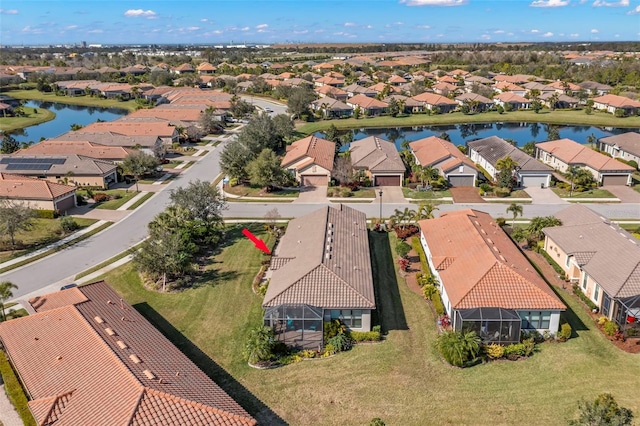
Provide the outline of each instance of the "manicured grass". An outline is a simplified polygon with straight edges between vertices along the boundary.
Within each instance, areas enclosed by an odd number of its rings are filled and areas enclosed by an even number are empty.
[[[355,191],[350,191],[345,187],[341,188],[337,187],[327,187],[327,196],[333,198],[341,198],[341,194],[340,192],[344,191],[348,191],[349,195],[342,198],[355,199],[361,199],[365,198],[372,199],[376,198],[376,194],[374,188],[359,188]],[[360,200],[361,203],[364,200]],[[366,202],[370,202],[367,199]]]
[[[128,191],[115,189],[113,190],[103,191],[112,196],[112,197],[118,195],[122,198],[113,198],[107,201],[99,203],[96,207],[97,209],[101,209],[116,210],[138,194],[140,192],[132,191]]]
[[[182,163],[182,161],[174,160],[169,163],[161,165],[163,166],[163,169],[173,169],[177,166]]]
[[[3,94],[17,99],[38,100],[43,101],[86,106],[102,107],[109,108],[113,107],[133,111],[138,109],[135,100],[121,101],[110,99],[103,99],[95,97],[83,96],[58,96],[54,93],[43,93],[34,89],[32,90],[14,90],[3,92]]]
[[[0,117],[0,131],[7,132],[24,128],[52,120],[55,118],[55,113],[43,108],[37,108],[23,107],[23,110],[26,115],[25,117]],[[37,113],[33,111],[37,109]]]
[[[91,274],[129,255],[134,253],[139,247],[142,242],[132,247],[105,261],[79,273],[75,276],[75,280],[79,280],[81,278]]]
[[[145,194],[139,199],[126,209],[129,210],[134,210],[136,209],[155,194],[154,192],[148,192]]]
[[[517,189],[518,190],[513,190],[510,194],[503,198],[531,198],[530,196],[525,190]],[[484,196],[484,198],[490,198],[495,197],[495,193],[489,193]]]
[[[386,116],[370,118],[353,119],[355,118],[329,120],[299,124],[298,131],[305,135],[324,130],[333,124],[340,130],[377,127],[398,127],[428,125],[440,125],[466,123],[513,122],[534,122],[564,125],[574,124],[581,125],[622,127],[627,128],[640,127],[640,116],[617,118],[610,114],[598,111],[588,116],[584,111],[569,111],[561,110],[552,111],[546,110],[537,114],[532,111],[517,111],[500,114],[496,112],[489,112],[472,115],[465,115],[460,112],[436,115],[416,114],[404,117],[394,117]]]
[[[15,236],[16,242],[21,242],[24,248],[13,252],[9,251],[0,252],[0,263],[2,263],[58,241],[64,237],[61,233],[60,223],[58,219],[47,219],[37,218],[32,220],[32,226],[30,230],[17,232]],[[80,229],[87,227],[96,222],[94,219],[74,218]]]
[[[28,407],[28,401],[25,393],[4,352],[0,352],[0,371],[4,384],[6,394],[18,413],[25,426],[36,426],[37,424]]]
[[[403,187],[402,190],[405,198],[416,199],[436,199],[446,197],[451,197],[451,194],[449,190],[440,191],[436,190],[424,191],[416,191],[411,189],[407,187]]]
[[[562,198],[617,198],[613,194],[608,191],[604,189],[597,188],[581,192],[573,192],[571,197],[569,197],[570,194],[568,190],[556,187],[551,187],[552,191]]]
[[[299,195],[299,191],[291,189],[284,189],[276,190],[272,192],[265,192],[263,187],[252,186],[242,185],[236,185],[232,187],[226,184],[225,188],[225,192],[235,195],[239,196],[248,197],[280,197],[297,198]]]

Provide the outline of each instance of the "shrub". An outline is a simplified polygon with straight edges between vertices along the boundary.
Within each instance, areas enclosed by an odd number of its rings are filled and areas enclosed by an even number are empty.
[[[350,337],[343,333],[342,334],[338,334],[328,339],[327,344],[333,346],[337,352],[347,351],[347,350],[351,349],[353,343]]]
[[[603,330],[607,336],[614,336],[618,330],[618,326],[615,322],[611,321],[608,320],[603,326]]]
[[[35,210],[37,219],[38,218],[49,219],[53,219],[57,217],[57,212],[53,210]]]
[[[605,316],[600,316],[597,321],[598,325],[603,326],[608,320],[609,319]]]
[[[506,225],[506,219],[502,217],[497,217],[495,221],[498,226],[503,227]]]
[[[478,186],[486,193],[489,193],[493,191],[493,188],[490,184],[486,183],[482,183]]]
[[[403,240],[399,240],[396,244],[396,245],[395,249],[398,255],[402,258],[406,258],[406,257],[411,250],[412,247],[404,241]]]
[[[579,413],[578,420],[572,420],[568,423],[575,426],[586,425],[614,425],[623,426],[632,424],[633,415],[632,411],[624,407],[620,407],[611,394],[606,393],[598,396],[593,403],[582,400],[578,403]]]
[[[326,344],[329,339],[339,334],[344,334],[347,329],[345,325],[340,322],[341,321],[336,319],[329,322],[324,322],[324,340]]]
[[[627,328],[625,331],[626,336],[629,337],[634,337],[638,335],[639,334],[638,329],[634,328]]]
[[[24,391],[20,383],[6,357],[4,353],[0,351],[0,372],[2,379],[4,382],[5,392],[23,421],[24,425],[29,426],[35,426],[36,423],[28,407],[28,401]]]
[[[405,272],[408,270],[409,265],[409,261],[405,258],[401,258],[403,257],[399,258],[397,262],[399,266],[400,269]]]
[[[523,346],[523,355],[527,357],[529,357],[534,354],[533,353],[535,349],[535,342],[534,338],[529,338],[527,339],[523,339],[521,343]]]
[[[96,192],[98,193],[94,193],[92,198],[93,198],[96,203],[107,201],[111,198],[110,197],[108,194],[104,193]]]
[[[381,327],[380,325],[376,325],[372,327],[372,331],[376,332],[381,333]]]
[[[360,332],[356,331],[351,331],[350,333],[351,339],[355,342],[375,342],[381,340],[381,336],[379,331]]]
[[[552,267],[556,273],[560,275],[564,275],[564,271],[553,258],[552,258],[544,249],[539,251]]]
[[[421,268],[424,274],[430,273],[430,269],[428,264],[424,250],[418,237],[414,237],[412,240],[412,246],[414,250],[418,255],[420,260]]]
[[[385,426],[386,424],[382,419],[378,418],[375,418],[370,421],[369,426]]]
[[[432,300],[433,302],[434,296],[438,293],[438,289],[432,284],[428,284],[423,286],[423,294],[425,298],[425,299]]]
[[[452,365],[461,367],[478,355],[481,343],[480,339],[474,331],[467,332],[453,331],[448,331],[439,336],[437,340],[437,346],[444,359]]]
[[[591,301],[582,291],[579,286],[579,285],[575,284],[573,287],[573,291],[592,311],[598,309],[594,302]]]
[[[76,203],[78,206],[87,204],[83,196],[79,194],[76,194]]]
[[[510,195],[511,191],[509,188],[505,188],[499,187],[494,189],[494,192],[496,196],[502,198],[507,197]]]
[[[487,356],[490,360],[493,360],[501,358],[504,356],[505,350],[504,346],[497,344],[487,344],[489,345],[485,345],[484,349]]]
[[[266,326],[259,326],[249,331],[248,340],[245,347],[244,355],[248,362],[252,364],[256,364],[262,362],[272,360],[274,357],[273,349],[275,345],[275,334],[273,328]]]
[[[439,291],[436,290],[436,292],[431,299],[435,310],[437,315],[440,316],[444,314],[445,313],[445,309],[441,299]]]
[[[524,343],[515,343],[505,346],[504,351],[504,356],[509,359],[513,360],[525,355],[525,351],[526,351]]]
[[[567,340],[571,337],[572,332],[572,328],[571,327],[568,323],[565,323],[561,325],[561,329],[558,333],[557,335],[558,339],[559,340],[563,342]]]
[[[78,229],[80,227],[79,226],[74,219],[70,216],[64,216],[59,219],[60,226],[63,233],[66,234],[70,233]]]

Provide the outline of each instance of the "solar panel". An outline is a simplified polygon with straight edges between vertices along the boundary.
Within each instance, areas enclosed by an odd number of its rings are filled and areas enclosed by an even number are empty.
[[[16,171],[17,170],[42,170],[40,171],[48,170],[52,167],[52,163],[42,163],[38,164],[30,163],[19,163],[17,164],[7,164],[5,170],[9,171],[12,170]]]
[[[58,165],[66,163],[66,158],[32,158],[10,157],[5,157],[0,160],[0,164],[58,164]]]

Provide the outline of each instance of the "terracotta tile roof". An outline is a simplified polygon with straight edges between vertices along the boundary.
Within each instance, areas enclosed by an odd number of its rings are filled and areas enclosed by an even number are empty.
[[[178,108],[172,109],[167,107],[171,106],[164,104],[167,106],[163,108],[141,109],[131,113],[126,116],[127,119],[136,118],[157,118],[168,121],[172,123],[176,121],[191,122],[196,122],[199,120],[203,110],[197,107],[193,108]]]
[[[585,165],[596,170],[601,172],[608,171],[625,171],[631,173],[635,170],[633,167],[595,151],[586,146],[566,138],[558,140],[540,143],[536,144],[536,148],[549,153],[563,162],[569,165]]]
[[[29,299],[29,304],[34,308],[36,312],[42,312],[70,305],[74,305],[88,300],[86,296],[76,287]]]
[[[558,227],[546,228],[542,232],[566,253],[574,256],[585,272],[600,285],[609,296],[626,298],[640,295],[640,241],[618,226],[607,219],[600,216],[583,205],[575,204],[557,213],[556,216],[562,221],[563,225]]]
[[[466,100],[472,100],[477,101],[480,103],[489,104],[493,104],[493,100],[487,98],[481,95],[473,93],[465,93],[461,95],[460,95],[455,98],[456,101],[460,101],[464,102]]]
[[[38,179],[20,175],[4,173],[0,173],[0,198],[16,200],[43,200],[52,201],[57,198],[76,191],[76,186],[60,184],[43,179]]]
[[[357,94],[347,100],[347,104],[361,106],[359,107],[368,109],[372,108],[383,109],[389,106],[387,103],[380,101],[374,98],[371,98],[362,94]]]
[[[109,146],[132,147],[140,146],[146,148],[153,148],[159,140],[159,136],[136,135],[130,136],[119,134],[107,131],[103,132],[93,132],[79,133],[74,131],[70,131],[55,138],[49,139],[56,141],[88,141],[92,143]]]
[[[400,156],[394,143],[373,136],[368,137],[351,143],[349,149],[351,156],[352,164],[354,168],[362,168],[378,172],[386,171],[393,172],[404,173],[406,168]]]
[[[633,154],[640,157],[640,133],[634,132],[627,132],[624,133],[599,139],[599,142],[612,146],[617,146],[623,151]]]
[[[322,108],[325,103],[327,108],[332,111],[353,111],[352,107],[341,101],[335,99],[325,95],[325,97],[312,101],[311,105],[312,104],[317,108]]]
[[[406,83],[407,81],[406,79],[398,75],[392,75],[387,81],[390,83]]]
[[[329,95],[332,97],[342,96],[346,97],[348,93],[345,91],[339,88],[333,86],[325,85],[323,86],[317,87],[313,90],[320,94]]]
[[[577,85],[586,90],[603,90],[607,91],[612,90],[612,87],[608,85],[599,83],[597,82],[590,81],[587,81],[580,83]]]
[[[308,136],[291,144],[285,156],[281,162],[282,167],[286,167],[300,160],[305,157],[309,157],[312,161],[311,165],[314,163],[328,170],[333,170],[336,143],[313,136]]]
[[[503,92],[520,91],[524,92],[526,89],[515,84],[503,81],[496,83],[492,88],[497,89]]]
[[[16,154],[35,155],[56,155],[75,154],[96,159],[123,161],[133,150],[118,146],[109,146],[93,143],[89,141],[71,141],[57,139],[59,140],[44,140],[27,148],[17,151]]]
[[[450,159],[455,160],[455,164],[443,165],[439,166],[445,171],[449,170],[457,164],[464,163],[473,169],[477,170],[475,164],[464,155],[454,144],[450,142],[435,136],[428,137],[409,143],[410,148],[416,157],[419,164],[423,167],[441,163],[445,160]]]
[[[607,94],[593,99],[594,103],[600,103],[612,106],[618,108],[640,108],[640,102],[631,99],[626,97],[611,94]]]
[[[375,309],[375,301],[372,280],[372,273],[365,214],[351,208],[341,205],[337,207],[325,207],[291,221],[276,251],[274,259],[283,258],[284,262],[277,262],[263,304],[266,308],[284,304],[305,304],[326,308],[346,308]]]
[[[434,259],[439,259],[439,274],[453,309],[465,309],[485,307],[498,307],[508,309],[564,310],[565,306],[538,274],[523,255],[504,232],[487,213],[471,210],[461,210],[440,215],[440,218],[420,221],[419,226]]]
[[[349,93],[353,93],[367,95],[367,94],[371,95],[371,97],[375,96],[378,92],[376,90],[370,89],[372,88],[362,86],[356,83],[354,83],[344,87],[343,86],[343,90],[347,91]]]
[[[530,100],[523,97],[514,93],[508,92],[504,92],[495,96],[494,99],[497,100],[508,103],[521,103],[526,104],[531,102]]]
[[[558,90],[565,90],[565,84],[569,91],[573,91],[576,92],[581,90],[582,88],[579,86],[569,82],[555,81],[553,82],[548,84],[548,86]]]
[[[425,104],[436,105],[458,105],[455,101],[443,96],[433,93],[426,92],[415,96],[412,98]]]
[[[552,172],[552,168],[531,157],[518,148],[513,146],[503,139],[496,136],[489,137],[467,142],[467,146],[477,152],[493,166],[495,167],[498,160],[510,156],[513,160],[517,162],[521,172]]]
[[[129,136],[140,135],[164,137],[173,137],[176,131],[175,128],[165,121],[141,123],[137,122],[130,122],[119,120],[108,122],[98,122],[90,124],[76,131],[76,132],[81,134],[88,133],[98,133],[111,132]]]
[[[257,423],[242,408],[200,370],[141,315],[129,305],[123,302],[117,294],[102,281],[75,289],[88,299],[54,309],[46,309],[30,316],[0,324],[0,337],[31,399],[29,405],[39,424],[82,425],[147,425],[154,424],[177,425],[253,425]],[[57,296],[49,295],[45,299],[54,300]]]

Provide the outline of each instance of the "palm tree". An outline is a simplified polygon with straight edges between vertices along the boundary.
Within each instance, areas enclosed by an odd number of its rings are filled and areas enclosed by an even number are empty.
[[[437,206],[433,204],[429,203],[421,203],[418,208],[414,216],[416,221],[427,219],[431,219],[434,218],[434,211],[439,210]]]
[[[5,310],[4,305],[5,301],[6,301],[13,297],[12,289],[17,289],[18,287],[10,281],[4,281],[0,283],[0,309],[2,321],[6,320]]]
[[[559,94],[556,92],[554,92],[549,98],[549,103],[551,110],[555,110],[557,105],[559,101]]]
[[[594,133],[591,133],[587,138],[587,142],[591,149],[597,148],[596,147],[597,138]]]
[[[415,212],[411,210],[407,207],[402,211],[396,208],[392,216],[393,220],[403,229],[408,225],[414,220]]]
[[[511,212],[513,216],[512,224],[512,228],[514,227],[516,218],[519,216],[522,216],[523,212],[523,206],[520,204],[515,203],[511,203],[507,208],[506,211],[507,213]]]
[[[570,192],[569,196],[571,199],[573,191],[574,187],[574,182],[575,178],[578,173],[579,169],[577,166],[569,166],[567,170],[567,173],[570,177]]]

